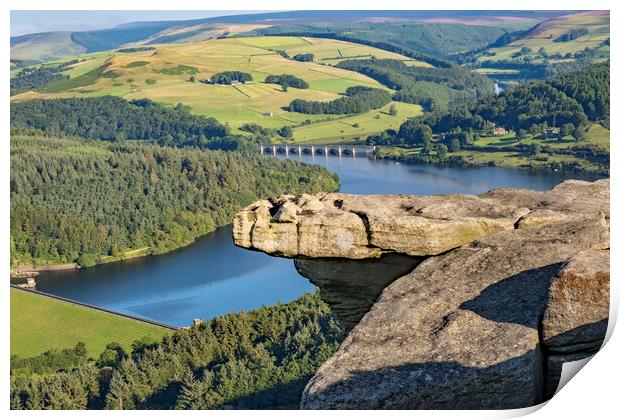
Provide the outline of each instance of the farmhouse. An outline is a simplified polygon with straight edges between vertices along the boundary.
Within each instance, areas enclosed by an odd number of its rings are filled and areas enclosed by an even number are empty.
[[[501,127],[495,127],[493,130],[493,134],[496,136],[500,136],[505,135],[507,134],[507,130],[505,128]]]

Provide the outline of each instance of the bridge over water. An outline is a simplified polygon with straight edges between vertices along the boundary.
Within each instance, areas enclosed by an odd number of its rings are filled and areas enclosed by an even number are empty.
[[[290,155],[296,155],[327,156],[331,155],[340,157],[345,156],[349,156],[353,157],[360,156],[374,156],[375,152],[375,146],[339,144],[333,145],[312,145],[290,144],[261,144],[260,149],[261,155],[284,155],[288,157]]]

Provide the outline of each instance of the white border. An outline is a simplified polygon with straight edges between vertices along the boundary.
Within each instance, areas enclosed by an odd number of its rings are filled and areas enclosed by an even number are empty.
[[[531,409],[500,411],[395,411],[376,413],[368,411],[294,412],[263,411],[157,412],[138,411],[128,412],[18,412],[9,410],[9,287],[3,287],[0,311],[2,319],[0,355],[2,389],[0,393],[0,406],[9,416],[17,418],[62,418],[74,419],[86,415],[90,418],[115,418],[156,419],[182,416],[186,418],[251,418],[288,419],[292,415],[298,418],[309,419],[317,415],[323,418],[343,418],[370,419],[378,415],[397,418],[472,419],[517,417],[530,413],[530,418],[560,418],[565,419],[610,418],[618,413],[618,398],[617,394],[619,341],[618,337],[611,337],[603,349],[547,404]],[[41,0],[9,0],[3,2],[2,16],[3,42],[6,75],[2,87],[3,107],[1,116],[4,135],[2,140],[0,160],[1,183],[3,194],[0,219],[4,221],[1,232],[3,245],[0,262],[6,275],[9,271],[9,121],[9,74],[8,58],[10,54],[10,10],[128,10],[267,10],[352,10],[356,9],[375,10],[417,9],[422,10],[529,10],[610,10],[613,24],[620,2],[594,0],[590,1],[506,0],[501,2],[476,0],[462,1],[435,0],[431,2],[383,0],[379,2],[366,0],[315,0],[311,2],[275,0],[265,0],[258,3],[247,0],[239,0],[231,4],[211,3],[204,0],[180,0],[158,3],[146,0],[127,1],[115,0],[88,2],[73,0],[57,0],[52,3]],[[610,316],[610,330],[615,324],[618,308],[617,266],[617,254],[612,246],[612,306]],[[611,182],[612,192],[611,208],[613,216],[618,207],[616,180]],[[616,109],[618,89],[612,72],[612,110]],[[618,229],[612,220],[612,243],[618,236]],[[616,64],[617,48],[612,43],[612,62]],[[612,23],[611,30],[616,41],[618,32]],[[612,157],[616,148],[612,134]]]

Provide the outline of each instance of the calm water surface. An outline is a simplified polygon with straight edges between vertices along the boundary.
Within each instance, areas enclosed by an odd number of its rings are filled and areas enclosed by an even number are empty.
[[[41,273],[36,280],[39,290],[125,313],[177,326],[189,325],[193,318],[208,319],[231,311],[250,310],[265,305],[290,301],[315,288],[308,281],[297,274],[291,260],[270,257],[261,253],[247,251],[234,246],[231,237],[231,226],[227,226],[203,237],[188,247],[163,255],[146,257],[80,270]],[[410,165],[388,161],[378,161],[362,158],[315,157],[303,156],[302,161],[323,165],[340,176],[341,192],[359,194],[425,194],[464,193],[477,194],[493,188],[506,187],[521,187],[542,190],[552,187],[567,177],[559,174],[539,174],[522,171],[488,167],[476,168],[441,168],[424,165]]]

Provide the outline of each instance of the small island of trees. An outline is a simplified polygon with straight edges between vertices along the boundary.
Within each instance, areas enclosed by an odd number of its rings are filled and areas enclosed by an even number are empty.
[[[567,42],[581,37],[589,33],[587,28],[579,28],[577,29],[573,29],[570,31],[562,35],[554,40],[556,42]]]
[[[230,85],[236,83],[245,83],[249,82],[253,80],[251,74],[239,71],[224,71],[226,72],[216,73],[209,79],[202,82],[216,84],[223,84]]]
[[[385,106],[392,100],[390,93],[386,90],[361,86],[348,87],[343,97],[327,102],[313,101],[309,101],[301,99],[296,99],[291,102],[289,106],[289,111],[310,114],[349,114],[362,113]]]
[[[281,75],[270,75],[265,79],[265,83],[276,84],[280,85],[284,87],[292,87],[300,89],[307,89],[310,85],[304,80],[295,76],[286,74]]]
[[[293,59],[297,61],[304,62],[310,62],[314,61],[314,54],[310,53],[305,53],[307,54],[297,54],[293,56]]]

